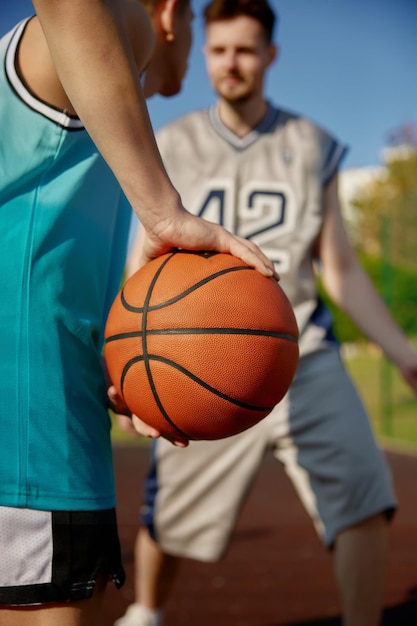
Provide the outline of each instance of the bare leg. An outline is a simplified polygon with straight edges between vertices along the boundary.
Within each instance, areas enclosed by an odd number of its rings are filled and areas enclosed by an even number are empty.
[[[172,588],[181,561],[180,557],[171,556],[164,553],[159,546],[150,536],[146,528],[140,528],[135,543],[135,596],[136,602],[149,609],[161,609],[163,608]]]
[[[381,620],[382,606],[388,548],[388,539],[389,529],[386,517],[382,514],[367,520],[340,533],[336,540],[335,563],[335,572],[341,595],[344,619],[343,626],[379,626]]]
[[[106,584],[103,576],[103,580],[97,583],[93,596],[89,599],[66,604],[46,605],[39,607],[15,608],[11,609],[0,607],[0,626],[100,626],[103,620],[101,614],[104,592]]]

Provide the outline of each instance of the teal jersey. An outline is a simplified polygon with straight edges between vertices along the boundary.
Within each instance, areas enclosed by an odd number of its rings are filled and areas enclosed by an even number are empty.
[[[27,22],[23,21],[0,40],[0,225],[2,235],[0,254],[0,390],[1,437],[0,442],[0,505],[40,509],[89,510],[110,508],[115,504],[109,420],[101,361],[104,323],[111,303],[118,290],[124,265],[131,210],[115,178],[88,135],[79,119],[48,105],[31,92],[19,74],[16,59],[19,43]]]

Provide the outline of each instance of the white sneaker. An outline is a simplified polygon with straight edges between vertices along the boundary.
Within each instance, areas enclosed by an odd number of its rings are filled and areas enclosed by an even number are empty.
[[[138,604],[132,604],[127,609],[125,615],[114,622],[114,626],[162,626],[162,615],[161,611],[154,611],[146,608]]]

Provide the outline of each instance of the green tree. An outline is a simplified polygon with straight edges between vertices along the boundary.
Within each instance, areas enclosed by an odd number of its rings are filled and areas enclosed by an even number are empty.
[[[409,336],[417,337],[417,127],[409,124],[396,129],[389,137],[388,145],[384,153],[385,165],[367,184],[363,185],[352,202],[355,212],[355,217],[350,229],[363,266],[398,323]],[[342,342],[357,342],[365,339],[352,322],[330,302],[322,287],[319,294],[332,310],[336,335]]]
[[[395,135],[396,139],[385,151],[385,166],[380,175],[374,177],[372,181],[362,188],[352,203],[356,210],[356,218],[355,229],[358,249],[361,253],[373,255],[384,258],[388,262],[411,268],[417,267],[417,136],[412,135],[408,125]]]
[[[390,271],[392,278],[392,283],[390,297],[386,302],[395,320],[409,337],[417,337],[417,268],[411,269],[392,264]],[[339,341],[354,343],[368,341],[354,324],[329,298],[319,282],[319,291],[321,299],[326,303],[333,315],[335,333]],[[386,294],[385,275],[384,267],[385,263],[381,257],[369,256],[361,256],[360,260],[378,292],[383,298]]]

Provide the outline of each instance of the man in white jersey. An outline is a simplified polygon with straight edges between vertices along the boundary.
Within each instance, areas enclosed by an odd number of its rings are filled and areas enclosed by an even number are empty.
[[[272,265],[256,247],[186,212],[163,166],[148,119],[144,97],[158,92],[169,97],[180,89],[190,47],[192,11],[189,0],[143,0],[121,0],[57,3],[50,0],[37,0],[40,15],[23,20],[0,39],[0,226],[3,238],[0,253],[0,345],[0,412],[2,429],[0,463],[0,623],[5,626],[77,626],[102,624],[98,611],[109,576],[120,587],[124,577],[117,534],[108,401],[101,357],[105,318],[120,284],[132,211],[121,188],[149,231],[143,261],[174,246],[234,251],[266,274],[273,274]],[[158,432],[137,420],[135,424],[144,435],[159,436]],[[111,387],[109,396],[118,410],[126,409]],[[138,78],[147,69],[143,88]]]
[[[224,554],[244,499],[267,449],[283,464],[326,547],[332,548],[345,626],[376,626],[380,619],[388,538],[388,522],[397,506],[387,465],[375,442],[365,410],[340,360],[338,345],[332,333],[330,315],[319,300],[314,265],[319,261],[322,280],[330,296],[399,368],[406,381],[417,391],[417,358],[361,268],[343,226],[337,190],[337,170],[345,149],[330,135],[307,119],[270,105],[264,95],[265,74],[277,55],[272,41],[274,15],[266,0],[212,0],[205,9],[206,35],[205,57],[210,80],[219,97],[215,107],[189,114],[162,129],[156,137],[168,172],[190,210],[258,243],[277,266],[283,286],[294,308],[300,329],[300,363],[288,395],[263,422],[240,435],[216,442],[193,442],[185,449],[178,449],[162,439],[153,443],[152,463],[145,489],[142,524],[136,543],[136,599],[116,626],[154,626],[162,623],[162,609],[181,557],[214,562]],[[136,267],[132,257],[130,271]]]

